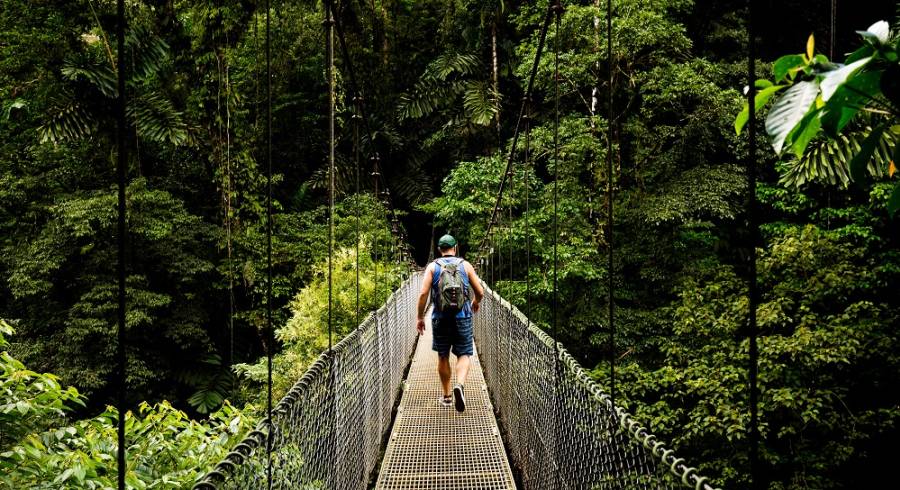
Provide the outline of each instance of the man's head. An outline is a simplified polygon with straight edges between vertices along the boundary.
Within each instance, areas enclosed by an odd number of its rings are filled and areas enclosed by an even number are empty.
[[[438,240],[438,247],[442,255],[455,255],[456,253],[457,242],[455,238],[448,234],[446,234]]]

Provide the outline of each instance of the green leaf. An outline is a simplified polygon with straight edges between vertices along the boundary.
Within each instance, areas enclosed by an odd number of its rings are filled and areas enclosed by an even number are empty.
[[[851,177],[858,185],[868,180],[867,169],[868,163],[876,149],[886,127],[885,124],[875,128],[862,143],[860,149],[850,162],[849,166]]]
[[[821,82],[821,87],[823,100],[828,101],[839,87],[853,74],[873,59],[871,57],[864,58],[843,66],[835,70],[830,71],[825,74]]]
[[[757,113],[776,92],[785,87],[784,85],[770,85],[769,87],[764,88],[756,93],[754,106]],[[749,115],[748,104],[745,103],[743,108],[736,118],[734,124],[736,134],[740,134],[743,128],[749,119]]]
[[[809,111],[815,101],[818,94],[818,83],[814,81],[804,81],[796,84],[786,91],[775,103],[769,113],[765,124],[766,130],[771,139],[771,143],[776,153],[780,154],[786,138],[795,128]]]
[[[893,189],[887,205],[887,208],[890,215],[893,218],[898,210],[900,210],[900,184],[896,184]]]
[[[804,154],[807,146],[819,131],[821,127],[821,110],[813,110],[806,114],[789,137],[792,139],[791,147],[795,155],[800,159]]]
[[[867,57],[871,57],[875,52],[874,48],[869,44],[864,44],[864,45],[849,55],[845,60],[845,64],[850,64],[860,59]]]
[[[774,82],[777,83],[783,80],[791,70],[804,64],[805,62],[802,55],[795,54],[793,55],[788,55],[780,57],[773,65]]]
[[[858,74],[839,87],[834,93],[823,108],[822,125],[825,132],[833,138],[837,136],[859,111],[864,106],[879,92],[880,71],[868,71]]]

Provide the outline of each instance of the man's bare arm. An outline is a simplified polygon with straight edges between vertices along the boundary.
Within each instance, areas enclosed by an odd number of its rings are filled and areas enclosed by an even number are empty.
[[[474,311],[477,312],[481,301],[483,299],[484,293],[480,278],[472,265],[466,261],[465,264],[468,278],[475,296],[472,306]]]
[[[424,319],[428,296],[432,285],[433,269],[433,264],[429,264],[423,273],[422,288],[421,286],[417,307],[417,323],[416,327],[420,334],[424,332]]]

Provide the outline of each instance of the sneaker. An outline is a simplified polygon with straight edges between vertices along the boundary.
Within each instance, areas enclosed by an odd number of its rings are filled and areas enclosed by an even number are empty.
[[[439,399],[439,404],[443,407],[449,408],[453,405],[451,396],[447,395],[449,396],[441,396]]]
[[[466,407],[466,403],[464,393],[463,385],[458,384],[453,388],[453,392],[455,404],[455,409],[459,412],[464,412]]]

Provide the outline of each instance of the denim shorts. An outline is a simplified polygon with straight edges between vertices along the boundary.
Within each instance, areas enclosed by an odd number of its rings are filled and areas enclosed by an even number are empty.
[[[439,356],[444,357],[448,356],[451,351],[456,356],[469,356],[473,355],[473,340],[472,317],[457,318],[449,317],[447,318],[439,317],[432,318],[433,334],[433,342],[432,349],[437,352]]]

